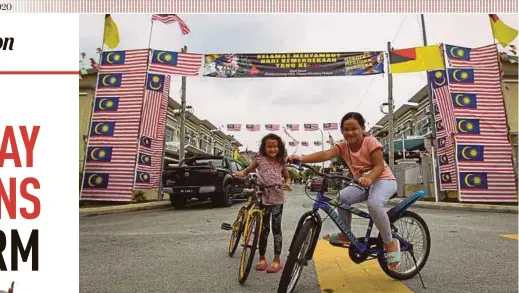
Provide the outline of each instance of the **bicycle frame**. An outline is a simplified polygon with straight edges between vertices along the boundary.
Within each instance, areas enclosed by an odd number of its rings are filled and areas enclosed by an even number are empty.
[[[262,227],[263,215],[264,213],[260,206],[261,202],[258,196],[258,191],[254,191],[255,194],[249,196],[247,203],[246,220],[245,224],[244,231],[248,231],[250,220],[254,215],[254,214],[259,213],[260,217],[259,216],[260,220],[259,224],[261,228]],[[247,244],[246,234],[242,240],[245,245]],[[260,235],[258,235],[258,242],[262,232],[260,228]]]
[[[346,235],[350,242],[357,250],[361,254],[367,253],[379,256],[384,254],[384,249],[369,249],[371,232],[374,224],[373,220],[369,214],[345,203],[340,203],[336,200],[325,196],[324,192],[324,188],[327,178],[324,178],[321,188],[317,195],[312,211],[305,212],[300,219],[295,232],[295,236],[306,220],[313,219],[317,224],[316,232],[313,238],[312,245],[308,251],[307,260],[312,259],[315,248],[320,232],[322,224],[322,219],[318,211],[323,210],[330,218],[343,234]],[[369,220],[368,226],[365,236],[363,243],[355,236],[351,230],[347,228],[342,218],[334,209],[335,206],[356,215]],[[425,191],[417,191],[398,204],[387,213],[390,219],[399,215],[419,199],[425,195]],[[412,245],[398,235],[393,233],[393,237],[399,239],[401,243],[401,251],[406,251],[411,249]],[[292,250],[293,239],[289,249]]]

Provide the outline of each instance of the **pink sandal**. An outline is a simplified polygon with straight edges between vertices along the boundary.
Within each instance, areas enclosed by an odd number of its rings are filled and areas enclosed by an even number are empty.
[[[268,265],[266,261],[266,260],[262,259],[264,260],[259,260],[256,266],[256,270],[259,271],[265,271],[267,269]]]
[[[280,271],[283,267],[284,266],[280,263],[274,263],[276,262],[272,263],[269,267],[268,266],[267,273],[276,273]]]

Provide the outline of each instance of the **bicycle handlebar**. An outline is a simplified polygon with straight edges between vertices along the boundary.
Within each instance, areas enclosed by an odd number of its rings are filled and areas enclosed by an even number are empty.
[[[329,179],[343,179],[349,182],[349,184],[355,184],[364,189],[364,187],[360,186],[360,184],[358,180],[354,178],[346,176],[334,175],[328,175],[320,172],[311,166],[303,163],[301,163],[298,161],[288,161],[287,163],[292,166],[298,168],[303,167],[309,169],[319,176],[328,178]]]
[[[257,186],[264,188],[282,187],[283,187],[283,185],[278,183],[276,184],[266,185],[261,183],[255,182],[251,180],[250,183]]]
[[[268,185],[263,184],[261,183],[255,182],[246,177],[242,177],[236,176],[233,175],[234,178],[243,180],[244,181],[250,180],[249,181],[250,184],[255,185],[261,188],[266,188],[266,189],[270,188],[279,187],[283,187],[283,185],[279,183]]]

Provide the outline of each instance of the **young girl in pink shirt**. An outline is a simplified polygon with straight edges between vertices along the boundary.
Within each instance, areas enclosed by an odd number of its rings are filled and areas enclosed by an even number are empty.
[[[316,163],[326,161],[336,157],[341,157],[346,163],[353,177],[357,179],[362,186],[369,189],[365,191],[353,186],[349,186],[340,191],[340,202],[350,205],[368,200],[367,206],[374,223],[380,232],[384,243],[384,247],[389,268],[396,271],[400,262],[400,250],[399,241],[392,238],[389,219],[384,207],[389,198],[398,190],[395,178],[390,169],[383,159],[383,146],[375,137],[365,135],[365,120],[361,114],[354,112],[350,112],[343,117],[340,124],[345,140],[327,151],[323,151],[304,156],[290,156],[289,159],[296,160],[306,163]],[[348,239],[342,232],[325,236],[325,239],[334,244],[349,245]],[[339,209],[341,215],[347,227],[351,229],[351,212]]]

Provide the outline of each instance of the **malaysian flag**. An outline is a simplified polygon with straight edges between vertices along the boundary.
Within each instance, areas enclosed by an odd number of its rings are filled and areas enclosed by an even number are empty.
[[[227,131],[241,131],[241,124],[227,124]]]
[[[323,130],[337,130],[338,128],[338,123],[324,123],[323,126]]]
[[[225,54],[221,55],[215,55],[218,56],[214,61],[217,66],[219,65],[230,66],[235,57],[235,55],[233,54]]]
[[[286,126],[289,130],[294,131],[298,131],[299,129],[299,124],[286,124]]]
[[[318,129],[318,124],[304,124],[304,127],[305,131],[317,131]]]
[[[433,97],[437,102],[438,107],[440,112],[441,121],[438,123],[445,128],[447,134],[456,133],[456,129],[454,112],[453,108],[452,101],[448,85],[447,74],[445,70],[437,70],[433,71],[429,71],[429,82],[432,88]]]
[[[169,75],[173,75],[194,76],[198,75],[200,68],[202,64],[202,54],[188,53],[167,51],[153,50],[152,55],[149,71],[151,72],[164,74]]]
[[[110,52],[103,52],[98,75],[98,80],[91,121],[90,132],[88,141],[80,199],[87,200],[131,201],[134,174],[137,154],[137,146],[141,113],[146,75],[146,69],[148,57],[148,50],[128,50],[126,51],[117,51],[118,57]]]
[[[457,46],[450,45],[446,45],[445,48],[448,61],[451,67],[462,68],[477,68],[496,69],[498,66],[498,53],[496,45],[492,44],[487,46],[476,48],[469,48]]]
[[[278,124],[266,124],[265,127],[266,130],[271,131],[278,131],[280,127],[280,125]]]
[[[508,139],[508,133],[504,102],[501,89],[500,74],[495,45],[484,47],[491,53],[483,54],[476,60],[474,53],[477,49],[468,49],[470,58],[464,58],[462,62],[452,56],[448,56],[450,62],[463,68],[449,68],[449,74],[451,97],[456,118],[457,135],[456,140],[456,158],[458,162],[458,173],[460,192],[460,201],[503,202],[517,202],[517,188],[512,156],[512,149]]]
[[[309,146],[309,143],[305,141],[303,141],[302,140],[301,145],[307,147]]]
[[[176,22],[178,22],[180,28],[183,35],[185,35],[189,34],[190,30],[185,22],[179,17],[175,14],[155,14],[153,15],[152,16],[152,21],[156,20],[161,22],[165,24],[170,24]]]
[[[149,73],[147,78],[146,87],[146,95],[143,110],[141,124],[141,136],[146,136],[150,138],[155,139],[160,115],[160,110],[164,95],[165,89],[165,82],[166,76],[162,75]]]
[[[251,131],[259,131],[260,129],[260,124],[246,124],[246,130]]]
[[[155,84],[148,82],[146,93],[146,99],[144,109],[142,116],[142,124],[146,121],[155,120],[149,124],[155,125],[154,129],[149,125],[147,130],[145,124],[141,128],[138,152],[137,157],[137,167],[135,175],[134,189],[152,189],[160,187],[160,182],[163,165],[163,159],[165,132],[166,117],[168,105],[169,94],[170,76],[161,76],[159,82],[163,84],[159,88],[156,80]],[[152,80],[157,75],[153,74],[149,74],[148,81]]]

